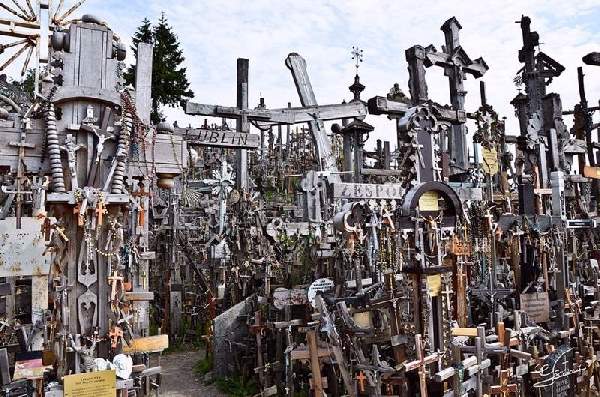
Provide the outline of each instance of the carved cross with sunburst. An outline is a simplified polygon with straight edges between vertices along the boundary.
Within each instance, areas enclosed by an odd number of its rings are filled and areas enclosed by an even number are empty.
[[[54,1],[55,7],[52,0],[1,0],[0,5],[0,73],[24,54],[25,58],[21,70],[21,77],[25,74],[32,59],[35,63],[36,75],[36,84],[39,78],[41,66],[47,63],[49,36],[52,32],[66,26],[73,21],[68,18],[87,0],[79,0],[69,8],[66,9],[64,0]],[[9,17],[2,15],[8,13]]]

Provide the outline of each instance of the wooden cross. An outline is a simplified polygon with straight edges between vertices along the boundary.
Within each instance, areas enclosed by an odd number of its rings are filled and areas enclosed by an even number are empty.
[[[357,376],[356,375],[357,382],[358,380],[359,390],[362,393],[366,392],[365,391],[365,380],[367,379],[363,372],[361,371],[360,370]]]
[[[109,333],[109,337],[111,341],[111,348],[116,349],[118,345],[119,341],[123,336],[123,332],[121,328],[118,326],[113,326],[110,331]]]
[[[239,102],[237,108],[198,104],[187,102],[186,107],[186,114],[229,118],[236,119],[241,126],[237,131],[248,132],[250,122],[262,130],[267,130],[275,125],[283,124],[290,125],[302,123],[308,123],[315,143],[321,170],[331,172],[330,178],[332,182],[340,182],[330,141],[323,123],[324,120],[333,120],[347,118],[364,117],[367,113],[366,108],[362,102],[334,105],[318,106],[306,69],[306,62],[300,55],[293,53],[288,55],[285,62],[292,74],[303,108],[286,108],[270,110],[262,107],[257,109],[251,110]],[[238,60],[238,98],[245,97],[247,102],[247,80],[240,82],[240,61],[245,61],[245,76],[247,78],[248,60]]]
[[[100,226],[103,224],[103,215],[108,213],[108,211],[105,206],[104,196],[102,193],[99,197],[97,204],[96,211],[95,210],[97,217],[97,225]]]
[[[492,396],[495,395],[503,397],[508,397],[511,395],[518,395],[518,384],[508,384],[510,377],[510,370],[500,370],[500,385],[494,385],[490,387],[490,393]]]
[[[116,307],[117,296],[117,292],[118,284],[123,282],[123,277],[118,275],[118,271],[113,271],[113,275],[108,277],[109,283],[110,285],[111,283],[111,294],[110,299],[113,305],[113,307]]]
[[[439,353],[434,353],[427,356],[424,355],[424,347],[422,341],[422,334],[415,334],[415,340],[417,356],[417,360],[412,361],[405,364],[404,363],[405,371],[410,371],[418,369],[420,387],[420,391],[421,397],[427,397],[427,381],[426,366],[437,362],[440,356]]]
[[[310,360],[312,378],[312,386],[315,396],[323,396],[324,382],[321,374],[320,363],[320,359],[331,356],[332,352],[330,349],[320,348],[317,343],[317,338],[315,330],[309,330],[306,334],[308,349],[295,349],[290,352],[290,360]]]
[[[20,138],[20,142],[9,142],[9,146],[18,147],[19,151],[17,169],[16,191],[12,192],[2,189],[6,193],[12,193],[16,194],[16,228],[21,230],[21,225],[23,193],[33,193],[31,192],[26,192],[21,190],[23,182],[24,176],[23,163],[25,155],[25,148],[29,148],[31,149],[35,148],[36,145],[25,142],[25,127],[21,127]]]

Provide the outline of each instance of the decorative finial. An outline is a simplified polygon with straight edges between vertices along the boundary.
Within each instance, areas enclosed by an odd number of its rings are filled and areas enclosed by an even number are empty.
[[[352,58],[355,62],[355,66],[358,73],[359,64],[363,62],[363,50],[358,48],[358,47],[353,46],[352,48],[351,55],[352,53]]]

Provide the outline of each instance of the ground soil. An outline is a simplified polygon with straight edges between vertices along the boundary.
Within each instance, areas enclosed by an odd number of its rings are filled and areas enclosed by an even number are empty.
[[[214,385],[204,385],[202,375],[196,374],[193,370],[195,364],[204,357],[204,351],[185,351],[166,354],[161,357],[162,375],[161,396],[174,397],[226,397],[226,395],[218,391]]]

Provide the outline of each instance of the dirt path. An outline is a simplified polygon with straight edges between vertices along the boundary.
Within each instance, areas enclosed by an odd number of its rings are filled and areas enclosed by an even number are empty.
[[[167,354],[161,357],[162,375],[162,391],[161,396],[172,397],[191,397],[195,396],[202,397],[226,397],[226,395],[218,391],[214,385],[204,385],[201,376],[196,374],[193,370],[194,366],[200,359],[204,357],[204,353],[200,351],[187,351]]]

